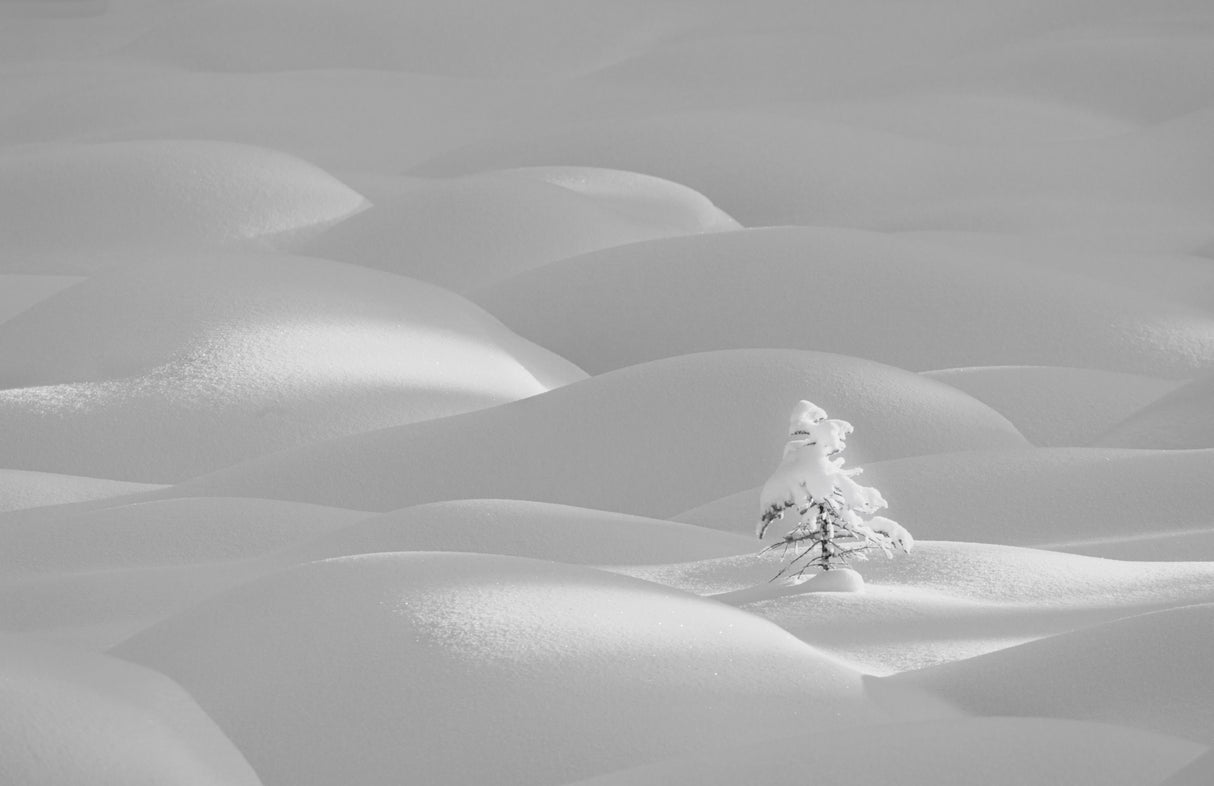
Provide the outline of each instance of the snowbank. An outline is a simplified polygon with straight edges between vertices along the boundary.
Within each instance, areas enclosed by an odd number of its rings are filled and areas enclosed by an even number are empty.
[[[674,754],[706,750],[727,743],[761,743],[779,730],[853,727],[883,717],[864,697],[859,675],[756,617],[673,590],[588,569],[508,557],[434,553],[374,555],[315,562],[245,585],[143,632],[115,649],[115,655],[158,669],[182,682],[234,740],[267,784],[332,785],[357,772],[360,784],[434,783],[555,784]]]
[[[174,492],[189,495],[255,496],[384,511],[433,501],[474,497],[529,499],[661,518],[718,495],[722,489],[742,488],[761,482],[778,462],[789,405],[808,395],[854,422],[858,431],[850,452],[855,466],[876,458],[930,452],[1024,446],[1024,440],[1001,416],[950,387],[907,372],[858,359],[818,353],[781,350],[748,350],[691,355],[627,368],[522,401],[475,413],[362,434],[273,455],[193,480]]]
[[[52,784],[64,786],[260,786],[260,780],[237,749],[179,685],[155,671],[108,656],[61,649],[13,637],[0,637],[0,780],[9,784]]]
[[[982,451],[916,457],[866,464],[863,479],[881,489],[889,504],[889,513],[918,537],[1034,546],[1097,556],[1151,560],[1214,560],[1214,531],[1209,512],[1214,506],[1214,487],[1207,481],[1214,473],[1214,450],[1182,451],[1058,448],[986,452]],[[735,494],[674,516],[676,520],[742,533],[757,518],[758,488]]]
[[[158,489],[159,486],[76,476],[8,469],[0,469],[0,513],[56,505],[103,499]]]
[[[442,180],[413,180],[402,186],[406,191],[334,227],[300,249],[304,253],[404,274],[459,290],[475,288],[560,259],[603,248],[663,237],[738,229],[739,225],[698,192],[671,182],[636,173],[580,167],[537,167]]]
[[[1062,783],[1131,786],[1157,782],[1193,758],[1202,748],[1188,741],[1113,725],[1035,718],[972,718],[939,720],[883,726],[861,733],[827,730],[803,738],[782,738],[770,742],[757,752],[754,748],[730,748],[692,757],[678,758],[580,781],[569,786],[735,786],[742,783],[761,783],[770,786],[801,786],[808,782],[851,784],[897,784],[901,786],[937,786],[942,783],[979,784],[986,786],[1055,786]]]
[[[1124,420],[1114,425],[1096,440],[1095,444],[1112,447],[1134,447],[1167,449],[1214,448],[1214,376],[1206,376],[1183,386],[1129,414]]]
[[[869,358],[916,371],[975,365],[1049,365],[1099,369],[1166,377],[1186,377],[1214,368],[1214,315],[1084,277],[982,258],[907,236],[804,227],[785,227],[658,240],[597,252],[529,271],[476,294],[475,299],[517,331],[594,372],[667,356],[699,351],[760,346],[812,349]]]
[[[274,558],[302,562],[349,555],[397,551],[445,551],[509,555],[579,564],[597,565],[685,562],[755,551],[752,539],[668,521],[548,503],[514,500],[459,500],[421,505],[358,521],[279,552]]]
[[[1214,679],[1209,668],[1209,632],[1214,626],[1214,604],[1208,603],[1141,615],[1056,636],[963,661],[946,664],[891,678],[896,682],[927,688],[966,710],[991,715],[1029,715],[1101,721],[1143,728],[1209,744],[1214,741]]]
[[[53,276],[10,274],[0,274],[0,324],[25,310],[82,280],[79,276]]]
[[[955,387],[984,402],[1007,417],[1029,441],[1038,446],[1082,446],[1090,444],[1100,435],[1129,415],[1178,387],[1182,383],[1145,376],[1098,371],[1091,369],[1030,366],[997,366],[960,368],[925,372],[925,375]],[[1157,447],[1149,444],[1126,445],[1121,447]]]
[[[8,437],[0,445],[0,466],[151,482],[175,482],[256,455],[331,437],[454,414],[530,396],[584,377],[580,369],[518,337],[464,298],[415,280],[329,261],[298,257],[188,255],[178,259],[161,259],[100,274],[37,305],[0,326],[0,394],[0,423]]]
[[[36,274],[87,274],[128,260],[132,254],[240,246],[262,247],[326,226],[367,207],[365,199],[316,166],[281,152],[231,143],[159,140],[90,144],[66,144],[9,148],[0,155],[0,231],[5,239],[0,270]]]

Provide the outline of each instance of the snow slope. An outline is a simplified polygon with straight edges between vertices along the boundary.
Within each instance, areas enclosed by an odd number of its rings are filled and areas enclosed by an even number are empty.
[[[1214,604],[1207,603],[1142,615],[1059,635],[979,657],[895,676],[892,680],[926,688],[967,710],[990,715],[1028,715],[1094,720],[1148,729],[1209,744],[1214,741],[1214,684],[1208,668],[1209,632],[1214,622]]]
[[[79,652],[7,636],[0,638],[0,781],[11,784],[52,784],[66,786],[258,786],[262,783],[244,758],[211,719],[179,685],[155,671],[105,655]]]
[[[1114,447],[1134,447],[1168,449],[1208,448],[1214,446],[1214,376],[1205,376],[1187,384],[1127,415],[1125,419],[1113,425],[1094,442],[1099,445]]]
[[[152,490],[159,487],[149,484],[140,484],[94,478],[9,469],[1,469],[0,474],[0,514],[17,510],[103,499]]]
[[[807,395],[851,420],[857,428],[849,453],[855,463],[881,457],[984,448],[1003,449],[1025,446],[1024,440],[1000,415],[951,388],[914,374],[862,360],[819,353],[776,350],[750,350],[690,355],[622,369],[526,400],[460,416],[376,431],[275,454],[186,482],[172,493],[186,495],[256,496],[383,511],[439,500],[474,497],[527,499],[661,517],[718,496],[720,491],[758,484],[778,462],[788,406]]]
[[[340,783],[354,771],[365,786],[411,781],[433,783],[555,784],[644,761],[732,742],[759,742],[784,729],[810,730],[827,721],[841,728],[879,720],[883,714],[864,698],[859,675],[766,622],[716,603],[658,586],[583,568],[507,557],[436,553],[372,555],[311,563],[241,587],[151,628],[112,650],[116,655],[160,670],[182,683],[239,745],[268,786]],[[535,755],[537,738],[553,755]]]
[[[1180,386],[1180,382],[1143,376],[1085,369],[1033,366],[997,366],[960,368],[925,372],[925,375],[960,389],[989,405],[1007,417],[1034,444],[1040,446],[1088,446],[1099,436],[1129,415]],[[1123,447],[1155,447],[1150,445],[1123,445]]]
[[[267,247],[292,236],[315,231],[366,208],[367,200],[316,166],[277,151],[221,142],[148,140],[99,144],[31,145],[0,150],[0,232],[6,239],[0,258],[0,271],[39,274],[85,274],[126,261],[130,254],[227,247]]]
[[[1022,265],[998,264],[914,237],[808,227],[784,227],[659,240],[597,252],[539,268],[473,294],[474,298],[516,331],[571,359],[592,373],[667,356],[707,350],[761,346],[812,349],[864,357],[918,371],[972,365],[1057,365],[1167,377],[1188,377],[1214,367],[1214,315],[1080,276]]]
[[[97,275],[0,325],[0,423],[10,436],[0,447],[0,464],[17,468],[151,482],[173,482],[257,455],[325,438],[457,413],[529,396],[584,377],[580,369],[515,335],[483,311],[452,293],[410,279],[328,261],[299,257],[188,255],[181,258],[160,258]]]
[[[342,556],[392,551],[445,551],[509,555],[579,564],[601,565],[692,561],[753,551],[753,543],[747,538],[667,521],[554,504],[516,500],[461,500],[420,505],[358,521],[283,550],[273,557],[297,563]]]
[[[332,228],[299,250],[306,254],[349,262],[408,275],[461,291],[493,283],[517,273],[581,253],[654,238],[737,229],[739,225],[700,194],[675,183],[636,173],[578,167],[536,167],[441,180],[412,179],[399,186],[403,192]]]
[[[0,274],[0,324],[23,311],[82,280],[79,276],[53,276],[10,274]]]
[[[982,451],[908,458],[865,465],[864,483],[876,486],[889,502],[889,515],[905,525],[916,537],[1032,546],[1121,559],[1168,560],[1214,560],[1214,523],[1209,512],[1214,504],[1214,487],[1207,481],[1214,471],[1214,451],[1167,451],[1055,448],[994,452]],[[758,489],[751,489],[680,514],[674,519],[741,533],[758,517]]]
[[[1112,725],[1034,718],[971,718],[928,721],[879,727],[866,734],[828,729],[805,737],[782,738],[769,743],[758,753],[752,748],[730,748],[692,757],[683,757],[583,780],[569,786],[733,786],[740,783],[762,783],[771,786],[801,786],[807,782],[897,784],[901,786],[936,786],[941,783],[980,784],[987,786],[1053,786],[1060,783],[1136,786],[1160,781],[1194,758],[1201,748],[1184,740]]]

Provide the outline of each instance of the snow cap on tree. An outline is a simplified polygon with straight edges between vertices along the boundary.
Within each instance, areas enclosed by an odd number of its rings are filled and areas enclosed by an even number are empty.
[[[806,400],[800,400],[790,413],[789,426],[789,435],[794,437],[800,435],[809,435],[813,426],[827,418],[825,410]]]

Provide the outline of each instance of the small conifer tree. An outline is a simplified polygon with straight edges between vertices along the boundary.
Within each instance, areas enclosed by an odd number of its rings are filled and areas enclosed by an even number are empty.
[[[853,427],[846,421],[827,418],[826,411],[803,399],[794,408],[790,416],[789,435],[781,463],[762,488],[760,503],[761,512],[755,534],[762,539],[770,525],[793,510],[797,517],[790,530],[777,542],[763,551],[782,548],[789,559],[773,581],[797,568],[795,576],[799,577],[812,568],[828,571],[847,566],[851,559],[867,559],[869,552],[877,548],[891,558],[895,551],[910,552],[914,540],[903,527],[888,518],[872,515],[888,505],[877,489],[858,484],[852,478],[863,470],[843,469],[844,459],[839,456]]]

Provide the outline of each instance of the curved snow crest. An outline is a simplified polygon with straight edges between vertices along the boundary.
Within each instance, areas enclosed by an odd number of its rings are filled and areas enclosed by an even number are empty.
[[[627,365],[692,352],[759,346],[812,349],[868,358],[914,370],[976,365],[1045,365],[1085,367],[1165,377],[1190,377],[1214,367],[1214,315],[1082,276],[996,260],[991,262],[926,239],[841,229],[779,227],[656,240],[590,253],[527,272],[475,293],[476,300],[514,329],[595,373]]]
[[[661,518],[728,489],[758,484],[771,470],[771,444],[779,440],[788,403],[810,392],[825,405],[846,408],[865,435],[851,447],[858,461],[926,452],[1022,447],[1027,443],[1004,418],[954,389],[909,372],[855,358],[791,350],[740,350],[675,357],[612,372],[511,404],[431,422],[371,432],[277,454],[193,480],[174,491],[192,495],[257,496],[384,511],[440,500],[472,497],[530,499]]]
[[[468,411],[534,395],[586,376],[579,368],[514,334],[470,301],[432,285],[355,266],[304,257],[189,255],[138,264],[99,274],[0,325],[0,421],[10,436],[0,447],[0,464],[28,469],[151,482],[174,482],[257,455],[322,439]]]
[[[1171,560],[1214,560],[1214,530],[1209,513],[1214,507],[1214,486],[1207,481],[1214,473],[1214,450],[1166,451],[1095,448],[1040,448],[1028,450],[977,451],[909,457],[865,464],[865,479],[881,488],[902,523],[922,538],[1010,544],[1120,559]],[[682,512],[673,519],[738,533],[749,531],[741,522],[749,521],[760,492],[755,487]]]
[[[134,784],[162,784],[166,786],[261,786],[261,782],[239,751],[183,688],[161,673],[109,656],[54,647],[24,638],[0,636],[0,779],[9,784],[55,784],[59,786],[130,786]]]
[[[265,248],[320,230],[369,207],[367,200],[321,169],[291,155],[273,150],[228,142],[155,140],[90,144],[61,144],[14,148],[0,156],[0,233],[5,239],[0,269],[28,273],[88,273],[126,261],[132,254],[226,248]]]
[[[658,238],[738,229],[740,225],[697,192],[679,184],[639,173],[583,167],[539,167],[485,172],[452,179],[408,179],[398,186],[394,195],[377,199],[374,207],[326,231],[312,242],[295,248],[302,253],[354,263],[420,278],[460,291],[478,288],[557,260],[605,248]]]
[[[1214,628],[1214,602],[1139,615],[1039,640],[978,657],[899,675],[891,680],[928,689],[966,710],[985,714],[1046,716],[1124,724],[1209,744],[1214,741],[1214,680],[1208,667],[1209,631]]]
[[[0,514],[49,506],[101,500],[162,488],[156,485],[125,482],[96,478],[11,469],[0,469]]]
[[[1110,428],[1094,442],[1099,446],[1151,448],[1176,450],[1181,449],[1214,448],[1214,374],[1190,382],[1147,404]]]
[[[860,675],[766,622],[734,609],[660,586],[585,568],[509,557],[443,553],[414,553],[338,558],[301,566],[246,584],[144,631],[116,648],[113,653],[171,675],[188,688],[234,740],[267,782],[327,786],[355,772],[366,786],[397,784],[401,778],[436,784],[553,784],[724,742],[761,741],[782,728],[855,727],[886,717],[865,699]],[[560,756],[535,755],[536,739],[544,739]],[[477,740],[478,756],[466,756],[468,739]]]
[[[342,556],[393,551],[443,551],[494,554],[551,560],[573,564],[599,565],[686,562],[755,551],[753,542],[747,538],[668,521],[548,503],[518,500],[469,499],[424,504],[361,520],[278,552],[272,559],[303,562]]]
[[[1184,384],[1180,381],[1088,369],[1036,366],[982,366],[922,372],[927,376],[958,388],[986,403],[1009,418],[1034,446],[1065,447],[1090,445],[1102,434],[1124,419]],[[1149,444],[1149,438],[1138,444],[1121,444],[1122,447],[1162,447]]]
[[[786,737],[768,743],[768,749],[830,751],[799,767],[782,756],[756,756],[753,748],[732,746],[582,780],[567,786],[735,786],[742,783],[761,783],[770,786],[804,786],[809,769],[815,782],[891,784],[902,786],[938,786],[942,783],[979,784],[986,786],[1055,786],[1060,783],[1132,786],[1155,782],[1182,767],[1200,753],[1202,747],[1190,741],[1115,725],[1040,718],[967,718],[931,720],[887,725],[861,733],[825,730],[808,737]]]

